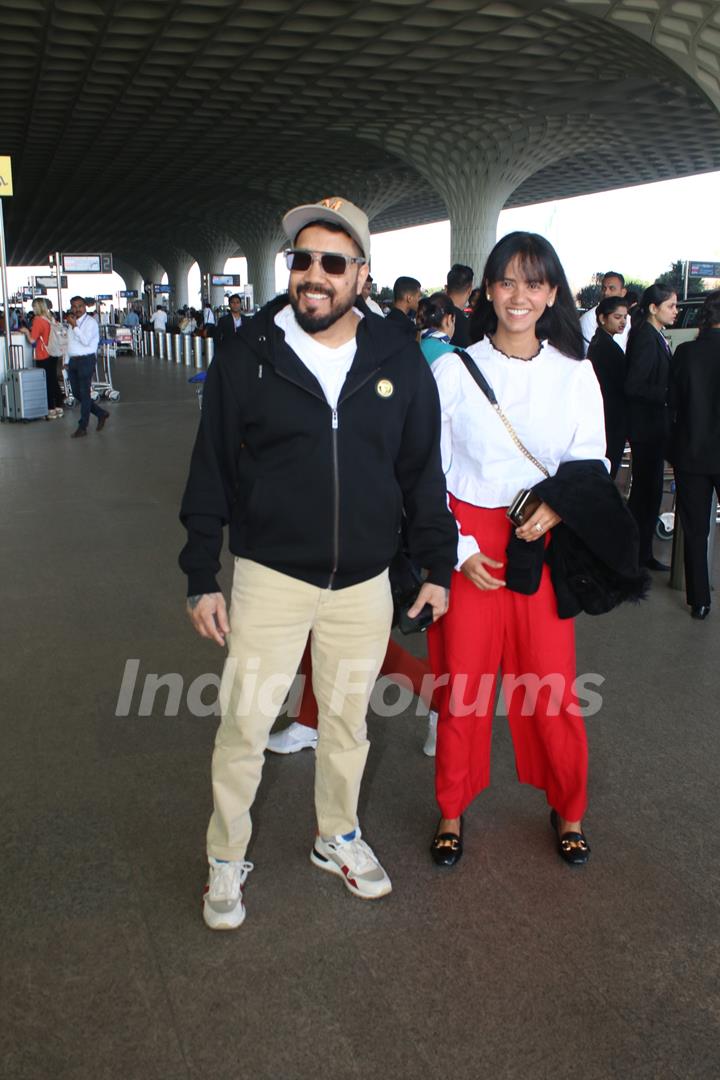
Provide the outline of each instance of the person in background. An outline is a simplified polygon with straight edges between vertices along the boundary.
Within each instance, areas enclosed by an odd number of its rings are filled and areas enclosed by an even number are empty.
[[[186,309],[183,313],[178,325],[178,328],[181,334],[190,335],[194,333],[197,327],[196,314],[193,309]]]
[[[601,300],[596,309],[598,326],[588,349],[588,356],[593,366],[602,392],[605,418],[606,444],[606,455],[610,462],[610,472],[613,479],[618,475],[627,436],[627,424],[625,395],[626,359],[624,353],[614,338],[623,334],[628,320],[628,307],[626,297],[612,296]]]
[[[163,306],[158,305],[151,319],[152,325],[152,329],[156,332],[164,333],[167,328],[167,312]]]
[[[373,277],[369,274],[362,288],[361,295],[370,311],[384,318],[384,313],[382,309],[376,301],[372,297]]]
[[[640,564],[653,571],[669,571],[670,567],[653,556],[652,543],[662,499],[664,463],[669,432],[669,415],[667,403],[671,350],[662,330],[673,325],[677,315],[677,297],[673,288],[656,282],[646,289],[633,315],[627,350],[627,369],[625,388],[627,406],[628,434],[632,456],[632,483],[628,505],[637,522],[640,538]]]
[[[139,326],[140,320],[136,311],[131,307],[126,313],[123,322],[123,326],[133,328]]]
[[[81,411],[78,427],[71,437],[75,438],[86,437],[90,413],[98,416],[97,431],[101,431],[109,419],[110,414],[99,407],[91,397],[91,383],[96,364],[99,341],[99,329],[97,321],[87,313],[85,301],[82,297],[76,296],[71,299],[71,309],[67,316],[68,330],[68,374],[73,395],[80,404]]]
[[[216,318],[215,313],[208,298],[203,301],[202,315],[202,319],[204,330],[203,336],[210,337],[214,337],[216,326]]]
[[[412,277],[402,276],[396,279],[393,289],[393,303],[386,317],[391,323],[395,323],[414,336],[416,331],[415,316],[421,296],[421,283]]]
[[[465,310],[465,314],[470,318],[482,294],[482,288],[474,288],[469,295]]]
[[[451,341],[455,326],[455,306],[447,293],[435,293],[429,297],[421,299],[418,309],[417,326],[421,331],[420,348],[427,361],[431,364],[446,352],[454,350]]]
[[[603,276],[601,286],[601,299],[612,297],[625,297],[626,292],[624,275],[615,271],[608,271]],[[588,354],[589,345],[596,332],[597,326],[597,306],[585,312],[580,318],[580,327],[584,342],[585,355]],[[628,321],[625,331],[617,336],[617,343],[624,353],[626,351],[630,325]]]
[[[686,597],[693,619],[703,620],[710,613],[711,599],[708,563],[708,545],[713,490],[720,499],[720,289],[706,295],[700,315],[698,338],[678,345],[670,362],[670,407],[673,418],[669,456],[674,468],[677,493],[677,508],[684,533],[684,556]]]
[[[32,301],[32,310],[34,315],[30,329],[23,327],[20,331],[34,344],[34,353],[35,363],[38,368],[45,371],[48,409],[46,419],[51,420],[63,417],[63,400],[58,383],[57,357],[51,356],[49,350],[49,341],[52,315],[45,300],[39,298]]]
[[[215,336],[215,341],[217,347],[225,340],[233,340],[239,332],[242,325],[242,297],[238,294],[232,294],[229,298],[229,313],[222,316],[218,321]]]
[[[470,344],[469,329],[469,320],[465,312],[465,308],[472,290],[474,275],[473,269],[467,265],[455,263],[448,272],[446,282],[446,291],[454,306],[455,312],[455,329],[451,342],[455,347],[466,348]]]

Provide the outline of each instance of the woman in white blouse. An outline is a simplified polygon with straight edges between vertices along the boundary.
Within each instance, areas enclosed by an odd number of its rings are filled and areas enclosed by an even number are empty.
[[[437,677],[448,672],[450,679],[440,713],[436,763],[436,791],[441,817],[430,852],[436,865],[454,866],[463,854],[462,812],[489,783],[491,730],[499,669],[514,747],[518,779],[545,791],[561,857],[574,865],[586,862],[590,851],[580,823],[586,807],[588,754],[585,728],[575,692],[574,620],[559,618],[548,566],[544,565],[538,590],[530,596],[509,590],[505,582],[506,548],[514,527],[505,513],[519,490],[531,488],[543,479],[543,472],[523,453],[458,355],[450,352],[433,363],[442,408],[442,451],[450,504],[459,526],[458,561],[453,579],[449,612],[429,632],[430,663]],[[472,318],[470,356],[492,388],[500,407],[527,451],[553,476],[564,461],[605,459],[605,439],[602,397],[591,363],[583,358],[583,341],[571,292],[555,250],[542,236],[518,231],[503,238],[491,252],[484,271],[481,298]],[[520,540],[551,542],[552,529],[561,519],[543,502],[515,533]]]

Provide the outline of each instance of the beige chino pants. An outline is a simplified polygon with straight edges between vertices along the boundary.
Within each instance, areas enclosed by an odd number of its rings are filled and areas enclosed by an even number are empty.
[[[239,557],[235,562],[230,613],[231,632],[220,691],[221,717],[212,761],[213,811],[207,834],[208,854],[218,859],[243,860],[251,834],[250,812],[260,780],[269,733],[297,671],[309,635],[312,631],[313,689],[319,708],[315,782],[315,802],[319,834],[326,837],[349,834],[356,826],[359,791],[369,746],[366,735],[366,716],[369,699],[387,649],[392,617],[392,604],[387,571],[366,582],[336,591],[316,587]]]

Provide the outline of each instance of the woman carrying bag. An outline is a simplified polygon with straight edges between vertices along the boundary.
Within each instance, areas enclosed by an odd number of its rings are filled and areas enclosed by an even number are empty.
[[[463,854],[462,814],[489,782],[491,730],[498,674],[501,669],[519,780],[545,791],[559,855],[573,866],[587,862],[590,849],[581,825],[587,802],[588,751],[584,723],[577,699],[573,613],[583,610],[603,611],[639,590],[635,526],[607,472],[602,397],[591,363],[583,359],[583,343],[573,299],[562,267],[552,245],[536,234],[515,232],[500,240],[489,256],[483,275],[483,293],[471,320],[472,345],[466,354],[446,354],[433,363],[442,410],[441,448],[451,506],[459,526],[458,561],[451,586],[449,611],[428,633],[430,662],[436,676],[450,675],[441,697],[436,758],[436,793],[441,817],[430,849],[434,863],[454,867]],[[556,507],[573,518],[571,532],[543,494],[543,484]],[[507,516],[512,503],[522,503],[513,523]],[[595,537],[602,532],[607,549],[600,552]]]
[[[36,366],[45,371],[48,408],[46,419],[50,420],[62,417],[64,413],[63,408],[63,398],[58,385],[58,358],[50,355],[48,347],[50,335],[52,316],[45,300],[39,298],[32,301],[32,308],[34,315],[30,329],[24,327],[20,330],[32,343],[34,347],[34,357]]]

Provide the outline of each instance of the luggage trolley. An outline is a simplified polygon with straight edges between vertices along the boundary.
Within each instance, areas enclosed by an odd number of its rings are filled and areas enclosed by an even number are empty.
[[[101,337],[99,344],[95,373],[91,388],[91,396],[95,401],[101,397],[113,401],[119,400],[121,394],[114,387],[112,379],[112,365],[117,356],[118,344],[115,337]]]

